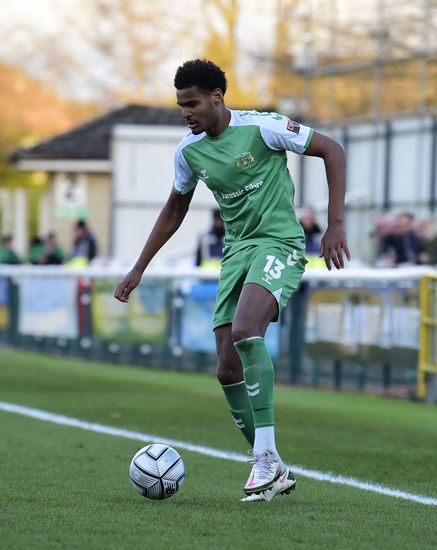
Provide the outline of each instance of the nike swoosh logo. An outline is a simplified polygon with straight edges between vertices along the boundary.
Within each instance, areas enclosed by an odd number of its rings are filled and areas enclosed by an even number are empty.
[[[287,472],[283,474],[284,475],[280,477],[279,481],[280,483],[284,483],[286,481],[287,477]]]
[[[254,475],[250,481],[249,480],[248,487],[250,487],[254,485]]]

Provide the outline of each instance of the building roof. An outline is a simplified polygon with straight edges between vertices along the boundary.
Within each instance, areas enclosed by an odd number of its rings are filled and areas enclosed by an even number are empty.
[[[66,132],[44,141],[33,147],[29,148],[17,149],[11,156],[10,160],[14,163],[25,160],[54,160],[59,159],[82,160],[108,160],[110,156],[110,143],[113,126],[117,124],[150,125],[165,125],[178,126],[185,125],[179,109],[152,107],[132,104],[97,117]]]

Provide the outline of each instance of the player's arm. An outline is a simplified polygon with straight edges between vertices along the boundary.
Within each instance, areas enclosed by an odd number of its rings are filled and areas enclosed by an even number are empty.
[[[320,257],[324,257],[327,268],[331,271],[331,261],[337,269],[344,268],[344,254],[349,261],[351,259],[350,254],[348,249],[343,217],[344,213],[345,183],[346,162],[344,150],[341,145],[334,140],[324,135],[314,131],[313,135],[309,144],[304,153],[305,155],[319,157],[323,159],[325,167],[329,191],[328,214],[328,227],[321,241],[320,253]]]
[[[131,270],[118,284],[114,294],[115,298],[122,302],[127,302],[132,291],[139,283],[146,268],[155,255],[179,228],[188,211],[191,200],[194,193],[194,189],[185,194],[179,194],[172,190],[169,197],[158,218],[135,264]]]

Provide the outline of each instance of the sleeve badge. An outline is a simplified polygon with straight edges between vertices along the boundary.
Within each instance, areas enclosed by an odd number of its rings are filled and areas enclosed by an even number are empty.
[[[300,132],[300,124],[297,122],[288,119],[287,128],[287,130],[297,134],[301,133]]]

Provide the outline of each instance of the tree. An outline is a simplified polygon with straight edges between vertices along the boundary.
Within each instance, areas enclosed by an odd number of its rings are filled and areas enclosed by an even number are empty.
[[[424,109],[437,103],[437,0],[273,0],[184,0],[182,11],[163,0],[70,0],[69,12],[62,12],[63,25],[53,33],[43,33],[38,26],[14,27],[8,35],[5,29],[6,21],[0,21],[3,39],[0,43],[0,56],[43,78],[48,86],[69,97],[94,98],[105,109],[122,102],[148,102],[154,104],[175,104],[171,82],[173,68],[188,57],[208,57],[224,68],[229,81],[228,103],[232,106],[281,106],[288,99],[288,110],[323,122],[354,115],[367,115],[402,109]],[[270,41],[261,40],[253,21],[270,37]]]
[[[96,106],[91,104],[78,104],[60,99],[42,83],[28,75],[23,71],[0,62],[0,118],[2,122],[0,130],[0,234],[3,229],[9,233],[12,229],[12,211],[9,205],[12,198],[13,191],[18,188],[26,189],[29,211],[29,234],[36,234],[38,217],[36,205],[45,187],[46,179],[45,175],[41,173],[30,173],[14,170],[9,161],[9,156],[15,149],[34,145],[42,139],[67,130],[76,124],[88,118],[97,111]]]
[[[73,0],[69,10],[59,6],[61,20],[58,32],[46,33],[29,26],[22,27],[18,36],[15,29],[9,35],[10,48],[5,50],[5,46],[0,46],[0,52],[20,65],[28,67],[32,73],[39,72],[50,86],[60,90],[63,95],[97,99],[105,108],[121,102],[144,102],[145,98],[158,104],[160,100],[156,84],[160,68],[174,50],[175,42],[174,26],[168,5],[150,0],[92,0]],[[21,47],[24,42],[33,45],[27,51]]]
[[[278,105],[279,110],[285,110],[288,114],[292,114],[292,111],[298,112],[302,107],[302,101],[304,92],[303,87],[303,80],[299,75],[295,69],[296,61],[294,55],[293,46],[297,40],[295,23],[300,0],[276,0],[274,8],[274,38],[272,54],[272,62],[270,86],[271,102]]]
[[[255,57],[271,70],[272,78],[270,87],[273,101],[277,105],[287,89],[297,108],[297,112],[325,122],[349,116],[378,116],[382,113],[406,110],[424,109],[436,104],[437,90],[437,0],[371,0],[366,3],[337,0],[314,0],[307,2],[300,0],[276,0],[274,5],[276,25],[275,39],[270,53],[255,51]]]
[[[147,97],[153,97],[155,90],[154,79],[159,68],[172,51],[171,19],[162,4],[149,0],[138,1],[134,0],[77,0],[80,6],[80,15],[70,16],[71,25],[80,40],[85,43],[91,54],[93,63],[87,73],[88,79],[98,92],[110,101],[133,101],[142,102]],[[95,68],[100,63],[107,69],[102,75],[97,74]]]
[[[227,94],[227,99],[230,104],[236,105],[241,103],[243,99],[237,72],[237,64],[239,52],[239,46],[237,38],[237,27],[240,10],[240,0],[201,0],[201,5],[203,16],[205,34],[200,48],[202,56],[213,61],[217,64],[225,71],[229,85],[229,91]]]

